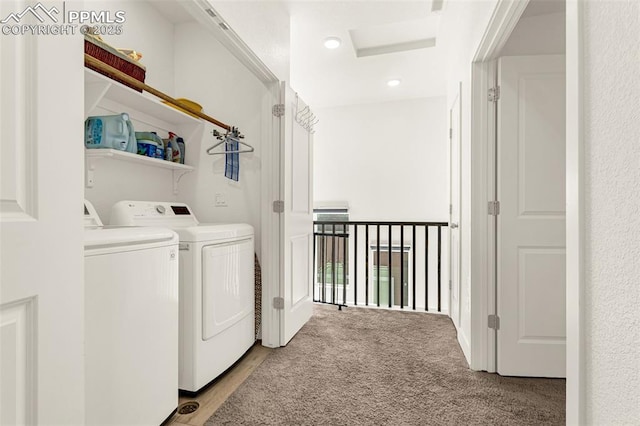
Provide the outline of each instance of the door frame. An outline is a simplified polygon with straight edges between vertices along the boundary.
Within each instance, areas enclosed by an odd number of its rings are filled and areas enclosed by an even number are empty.
[[[274,298],[283,296],[281,292],[281,222],[280,214],[273,212],[273,201],[280,199],[281,173],[280,118],[273,116],[272,107],[280,102],[280,81],[276,79],[266,83],[270,93],[263,100],[263,130],[262,139],[265,144],[263,158],[261,174],[262,178],[262,210],[261,214],[262,224],[262,245],[261,249],[262,259],[262,293],[261,304],[262,310],[261,327],[262,346],[273,348],[280,347],[281,311],[275,308],[273,304]]]
[[[462,255],[461,244],[461,236],[462,232],[460,228],[461,223],[460,216],[460,210],[462,203],[462,157],[461,153],[462,143],[461,137],[462,123],[462,109],[461,105],[462,89],[462,82],[458,82],[458,91],[448,110],[449,112],[449,221],[450,225],[449,232],[449,281],[452,282],[453,270],[452,256],[453,252],[452,236],[451,231],[453,195],[453,160],[452,155],[454,142],[452,137],[453,127],[453,119],[454,107],[458,104],[457,138],[458,164],[458,228],[458,248],[457,253],[458,259],[456,276],[458,280],[457,289],[457,318],[452,318],[457,328],[460,328],[461,310],[460,292],[461,280],[461,259]],[[449,314],[451,317],[453,302],[453,288],[450,284],[449,299]],[[458,339],[463,338],[462,333],[458,333]]]
[[[496,191],[495,130],[495,110],[487,100],[488,89],[493,86],[495,77],[495,60],[524,12],[529,0],[514,2],[507,0],[499,0],[474,57],[472,67],[471,129],[472,133],[471,154],[471,227],[473,231],[471,237],[471,276],[475,278],[471,290],[472,318],[471,369],[496,372],[496,345],[495,332],[487,327],[487,314],[495,313],[496,282],[495,221],[487,213],[487,202],[495,200]],[[566,216],[567,318],[567,373],[566,410],[567,424],[583,424],[585,417],[584,383],[585,379],[583,326],[584,232],[583,89],[583,25],[584,4],[579,0],[566,0],[566,76],[567,80],[566,99],[567,116],[566,163],[566,186],[567,208]]]

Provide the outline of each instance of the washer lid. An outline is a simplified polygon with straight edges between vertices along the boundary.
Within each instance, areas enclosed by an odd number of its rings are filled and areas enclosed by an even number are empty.
[[[84,202],[84,225],[85,229],[93,229],[98,228],[104,226],[91,202],[85,199]]]
[[[252,226],[247,224],[227,224],[217,223],[215,224],[201,224],[197,226],[173,229],[178,233],[181,242],[221,241],[235,239],[252,236],[255,234]]]
[[[110,228],[91,229],[84,230],[84,244],[85,250],[103,248],[113,248],[115,252],[119,249],[136,245],[157,243],[176,244],[178,240],[175,232],[165,228],[141,227],[118,227]]]

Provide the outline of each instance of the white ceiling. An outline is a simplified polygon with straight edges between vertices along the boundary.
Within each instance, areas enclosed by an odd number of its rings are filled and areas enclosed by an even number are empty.
[[[330,106],[387,101],[410,98],[440,96],[445,94],[444,54],[433,44],[438,35],[439,13],[431,13],[431,1],[329,1],[313,2],[291,1],[287,2],[291,17],[291,85],[313,106]],[[339,49],[329,50],[323,46],[324,38],[337,35],[343,42]],[[396,87],[388,87],[386,82],[391,79],[399,79],[402,83]],[[387,51],[392,53],[374,54]]]
[[[264,62],[278,75],[288,78],[293,88],[310,104],[316,107],[387,101],[410,98],[441,96],[445,94],[444,52],[436,46],[440,18],[438,12],[432,12],[432,0],[350,0],[307,1],[303,0],[225,1],[212,1],[215,9],[244,41],[258,54],[265,54]],[[343,42],[339,49],[329,50],[323,46],[324,38],[337,35]],[[385,83],[390,79],[401,79],[399,87],[390,88]],[[282,52],[290,53],[290,63],[282,56]],[[376,54],[390,49],[394,53]],[[442,1],[436,1],[441,7]],[[281,33],[286,30],[286,37]]]
[[[446,95],[445,57],[442,40],[438,38],[441,12],[432,10],[447,6],[442,0],[226,0],[208,0],[227,23],[279,78],[289,81],[308,104],[319,107],[391,101],[402,99],[441,96]],[[531,16],[561,12],[564,7],[564,0],[532,0],[523,16]],[[183,0],[156,0],[165,15],[178,22],[189,19],[175,7]],[[329,50],[323,46],[324,38],[337,35],[343,42],[339,49]],[[391,79],[399,79],[402,83],[396,87],[387,87],[386,82]]]

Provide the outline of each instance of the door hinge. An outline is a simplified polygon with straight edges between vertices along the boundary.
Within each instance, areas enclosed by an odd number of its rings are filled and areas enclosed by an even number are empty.
[[[453,208],[452,204],[450,204],[449,207],[449,214],[452,214]]]
[[[495,86],[497,87],[490,88],[488,91],[488,98],[489,102],[497,102],[500,98],[500,86]]]
[[[281,117],[284,116],[285,112],[285,108],[284,104],[274,104],[272,108],[272,112],[273,116],[277,117]]]
[[[280,200],[277,200],[273,202],[273,212],[276,213],[283,213],[284,211],[284,201]]]
[[[449,138],[452,139],[453,134],[453,130],[451,127],[449,130]]]
[[[284,309],[284,298],[280,297],[274,297],[273,300],[273,305],[274,309],[280,310]]]
[[[495,315],[489,315],[488,318],[488,328],[496,330],[500,330],[500,320],[499,316]]]
[[[449,289],[451,292],[452,288],[452,280],[449,280]]]
[[[498,201],[489,201],[488,204],[488,214],[494,216],[496,216],[500,214],[500,202]]]

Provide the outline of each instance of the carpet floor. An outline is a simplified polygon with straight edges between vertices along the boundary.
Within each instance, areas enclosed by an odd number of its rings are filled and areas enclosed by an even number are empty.
[[[304,326],[286,347],[275,350],[208,420],[206,425],[501,425],[541,425],[565,423],[565,380],[504,377],[469,370],[457,342],[455,329],[448,316],[359,308],[347,308],[340,312],[333,306],[315,305],[313,318]]]

